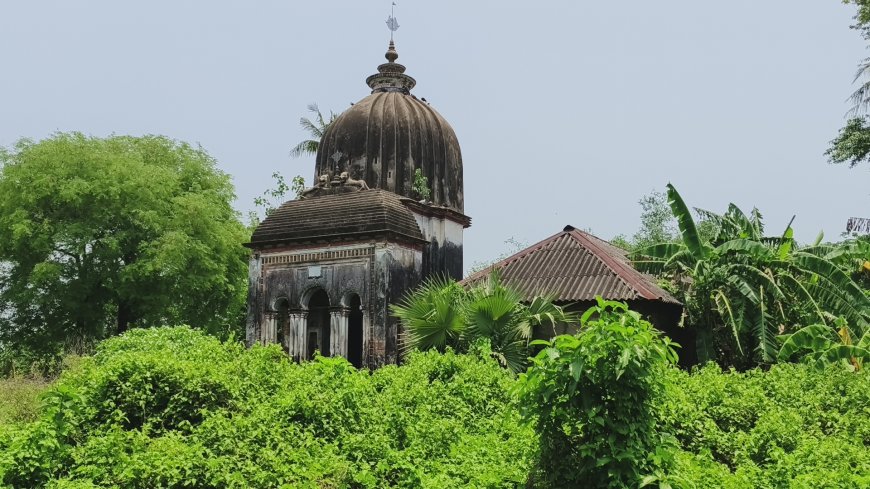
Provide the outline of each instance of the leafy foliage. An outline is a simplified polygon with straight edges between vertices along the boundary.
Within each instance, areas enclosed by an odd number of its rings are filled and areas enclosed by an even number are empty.
[[[77,133],[60,133],[42,141],[20,140],[11,150],[0,152],[0,261],[6,265],[0,271],[0,342],[53,352],[65,342],[90,342],[134,326],[149,326],[167,321],[184,322],[225,334],[239,327],[246,286],[246,251],[241,245],[247,234],[231,204],[235,196],[229,176],[217,170],[214,159],[202,149],[158,136],[93,138]]]
[[[790,487],[795,488],[857,488],[870,486],[870,375],[865,371],[855,373],[834,364],[822,369],[805,364],[775,364],[767,371],[756,369],[742,373],[724,372],[716,365],[709,365],[698,371],[689,373],[675,369],[668,369],[663,380],[666,386],[666,394],[656,399],[656,408],[662,429],[676,435],[680,448],[674,453],[674,464],[667,474],[672,487],[682,489],[707,487],[744,488]]]
[[[542,353],[525,379],[518,381],[478,347],[471,354],[412,352],[404,366],[388,366],[373,372],[358,371],[341,358],[320,358],[305,364],[292,364],[277,346],[244,348],[184,327],[134,330],[99,344],[96,355],[73,366],[44,396],[42,411],[0,423],[0,485],[8,487],[100,488],[203,487],[425,487],[542,487],[581,468],[571,464],[566,475],[541,473],[545,466],[591,457],[616,470],[600,486],[638,487],[641,483],[679,489],[706,487],[744,488],[775,487],[818,488],[867,487],[870,482],[870,379],[867,369],[855,372],[837,365],[776,364],[767,371],[725,372],[713,364],[690,373],[663,364],[662,356],[673,358],[662,338],[633,314],[613,305],[598,318],[587,316],[585,336],[559,338]],[[539,424],[553,429],[548,439],[577,441],[562,453],[540,442],[532,428]],[[540,415],[565,417],[564,431]],[[0,395],[0,413],[11,398]],[[588,469],[604,478],[601,466]],[[566,487],[595,487],[586,482]],[[549,449],[553,459],[541,459]]]
[[[828,324],[834,317],[842,317],[863,332],[870,318],[870,300],[841,264],[856,258],[852,251],[847,259],[843,250],[836,251],[818,245],[801,249],[795,245],[791,225],[778,237],[765,237],[761,214],[755,209],[748,215],[732,203],[724,215],[702,210],[697,211],[708,225],[708,232],[702,235],[688,208],[675,188],[669,184],[668,195],[681,231],[682,242],[657,244],[636,252],[633,257],[637,267],[669,279],[686,307],[686,322],[696,330],[698,356],[702,361],[713,360],[742,368],[775,361],[779,347],[776,337],[812,323]]]
[[[448,346],[465,352],[472,345],[484,342],[491,353],[502,365],[516,373],[525,369],[528,356],[528,344],[538,326],[572,322],[577,319],[545,297],[537,297],[528,305],[522,302],[521,294],[504,284],[495,271],[489,278],[467,290],[452,280],[440,278],[430,279],[400,303],[392,306],[392,313],[400,319],[405,330],[407,348],[423,350],[435,349],[441,351]]]
[[[866,117],[862,115],[870,102],[870,78],[866,75],[870,74],[870,57],[860,62],[852,83],[865,79],[855,91],[849,97],[852,106],[849,112],[851,117],[839,132],[836,138],[830,142],[830,147],[825,153],[831,163],[849,163],[850,168],[867,161],[870,156],[870,128],[866,124]],[[855,17],[856,23],[850,27],[860,30],[865,39],[870,39],[870,2],[866,0],[842,0],[844,4],[856,4],[857,10]]]
[[[275,172],[271,175],[275,182],[275,187],[265,190],[262,195],[254,198],[254,202],[255,206],[262,208],[266,216],[270,215],[275,210],[286,200],[288,191],[291,193],[291,198],[298,199],[301,195],[305,188],[305,179],[299,175],[293,177],[289,185],[288,185],[283,176],[279,172]],[[251,219],[255,225],[260,222],[259,215],[254,214]]]
[[[864,117],[853,117],[848,120],[845,126],[841,129],[836,138],[830,141],[830,147],[825,153],[831,163],[848,163],[850,168],[854,167],[860,163],[868,161],[870,157],[870,127],[866,126],[866,121]]]
[[[786,361],[798,356],[804,360],[819,365],[838,362],[844,362],[857,370],[870,360],[870,330],[859,337],[843,320],[839,319],[834,328],[830,326],[817,324],[807,326],[789,335],[784,335],[784,341],[778,355],[779,360]]]
[[[424,487],[523,487],[531,462],[534,439],[529,428],[522,424],[509,392],[513,378],[492,359],[446,352],[412,353],[404,367],[389,366],[373,372],[358,371],[342,358],[322,358],[306,364],[292,364],[277,346],[246,349],[237,344],[223,343],[189,328],[138,329],[103,343],[93,359],[64,375],[48,396],[41,417],[33,423],[0,429],[0,481],[18,488],[55,484],[59,487]]]
[[[431,190],[429,186],[428,178],[424,176],[421,169],[417,168],[414,173],[414,179],[413,183],[412,188],[414,192],[421,200],[428,201],[431,195]]]
[[[302,141],[292,148],[290,152],[291,157],[313,156],[317,154],[320,141],[331,123],[338,117],[331,111],[327,120],[321,112],[317,104],[312,103],[308,105],[307,109],[314,115],[313,120],[305,117],[300,118],[300,126],[310,134],[311,138]]]
[[[676,362],[676,355],[668,339],[655,331],[650,323],[641,319],[639,313],[628,311],[626,304],[603,301],[599,296],[597,305],[585,313],[580,332],[575,336],[562,335],[549,342],[540,342],[546,347],[537,354],[529,371],[521,376],[517,387],[525,416],[536,421],[536,430],[541,440],[536,478],[542,487],[636,487],[647,476],[655,477],[654,472],[661,473],[669,459],[669,437],[657,429],[652,400],[663,388],[661,376],[668,365]]]
[[[629,240],[622,236],[617,236],[610,242],[624,249],[632,251],[642,249],[655,244],[667,242],[674,242],[679,240],[679,232],[673,215],[668,204],[667,195],[657,191],[653,191],[641,198],[638,202],[642,210],[640,218],[641,222],[640,228]]]

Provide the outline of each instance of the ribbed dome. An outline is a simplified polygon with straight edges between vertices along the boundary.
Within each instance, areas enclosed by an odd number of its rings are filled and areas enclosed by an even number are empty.
[[[412,191],[415,169],[420,168],[429,181],[432,203],[442,205],[464,212],[462,165],[460,146],[453,130],[444,118],[427,103],[410,94],[415,83],[414,79],[404,73],[405,67],[395,62],[397,55],[391,42],[390,49],[387,53],[388,62],[378,66],[378,73],[369,77],[367,81],[373,92],[337,117],[321,138],[316,161],[315,177],[333,171],[337,173],[347,170],[352,178],[365,180],[370,187],[383,189],[412,198],[420,198]]]

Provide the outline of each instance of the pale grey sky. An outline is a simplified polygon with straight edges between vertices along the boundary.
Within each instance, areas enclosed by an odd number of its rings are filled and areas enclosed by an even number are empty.
[[[794,213],[797,238],[811,241],[819,230],[836,239],[849,216],[870,215],[870,180],[867,169],[827,165],[823,153],[843,122],[856,63],[867,54],[863,40],[848,28],[854,9],[835,0],[627,1],[509,1],[397,0],[399,60],[418,81],[414,94],[425,97],[454,126],[464,154],[466,209],[474,224],[465,234],[466,265],[499,255],[508,236],[531,244],[557,232],[566,224],[589,229],[604,238],[638,229],[638,198],[673,181],[689,205],[722,211],[730,200],[745,208],[759,207],[771,232],[779,232]],[[56,131],[81,131],[93,135],[154,133],[201,144],[236,181],[239,211],[252,209],[252,199],[271,184],[271,172],[312,177],[313,159],[289,159],[288,150],[306,135],[297,125],[309,102],[339,112],[370,93],[364,81],[382,61],[389,37],[385,24],[391,1],[167,1],[3,0],[0,4],[0,145],[8,146],[21,137],[42,138]]]

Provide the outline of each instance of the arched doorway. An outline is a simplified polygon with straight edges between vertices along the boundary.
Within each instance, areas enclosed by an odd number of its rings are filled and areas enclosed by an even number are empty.
[[[349,300],[350,309],[348,317],[347,358],[355,367],[359,368],[362,366],[363,354],[363,316],[360,297],[354,293]]]
[[[314,351],[318,351],[324,356],[330,356],[329,345],[330,324],[329,297],[323,289],[319,289],[312,294],[308,302],[307,348],[306,352],[308,360],[314,357]]]

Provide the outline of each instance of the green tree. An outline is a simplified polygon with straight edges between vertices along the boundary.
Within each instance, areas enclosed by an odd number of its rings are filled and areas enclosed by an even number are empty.
[[[844,320],[837,318],[833,326],[821,324],[814,324],[803,328],[791,334],[783,336],[783,344],[778,354],[779,360],[785,361],[797,357],[803,360],[820,365],[838,362],[846,363],[855,370],[860,370],[864,363],[870,360],[870,330],[861,335],[848,325]]]
[[[837,164],[848,163],[850,168],[854,167],[860,163],[870,161],[870,127],[866,126],[866,121],[864,117],[855,117],[848,120],[846,126],[842,128],[836,138],[830,142],[831,146],[824,154],[829,158],[829,162]]]
[[[300,198],[305,188],[305,179],[300,175],[293,176],[289,185],[282,174],[276,171],[272,174],[275,184],[274,188],[265,189],[262,195],[254,198],[255,207],[262,208],[266,217],[270,214],[286,200],[288,191],[292,192],[290,199],[296,199]],[[310,135],[310,139],[305,139],[292,148],[290,152],[290,157],[316,156],[320,141],[330,124],[338,117],[330,111],[328,121],[323,115],[316,104],[311,104],[306,108],[314,114],[313,120],[305,117],[300,118],[300,124]],[[260,223],[262,215],[257,211],[250,211],[249,216],[249,228],[253,229]]]
[[[417,168],[414,174],[413,190],[420,199],[427,202],[431,195],[431,191],[429,185],[428,178],[424,176],[421,169]]]
[[[452,280],[440,278],[430,279],[400,303],[392,306],[392,313],[401,320],[406,334],[406,347],[423,351],[433,349],[442,351],[448,346],[463,352],[476,345],[486,343],[491,354],[503,366],[516,373],[524,370],[528,359],[528,345],[536,328],[557,323],[577,322],[575,316],[566,312],[546,297],[536,297],[528,304],[523,303],[519,293],[502,282],[497,273],[493,273],[486,281],[467,289]]]
[[[246,286],[246,251],[241,245],[248,236],[231,204],[235,194],[229,176],[216,169],[215,160],[200,148],[159,136],[94,138],[77,133],[60,133],[39,142],[24,139],[0,154],[0,260],[6,264],[0,275],[0,341],[9,344],[26,344],[46,347],[70,340],[93,340],[124,331],[131,327],[181,322],[215,331],[239,327]]]
[[[666,194],[657,191],[653,191],[641,198],[638,202],[642,210],[640,218],[642,227],[628,240],[623,234],[612,238],[611,243],[630,251],[641,249],[654,244],[679,241],[679,234],[675,220],[669,206]]]
[[[266,216],[270,215],[277,208],[286,200],[288,191],[291,192],[291,199],[299,199],[305,188],[305,183],[304,178],[298,175],[293,177],[289,185],[283,176],[280,172],[274,172],[272,176],[275,182],[275,187],[265,190],[261,196],[254,198],[254,205],[263,209]],[[260,216],[256,213],[250,217],[254,224],[258,224],[260,220]]]
[[[316,155],[320,141],[330,124],[335,121],[337,116],[330,110],[328,121],[321,112],[317,104],[314,103],[307,106],[308,111],[314,114],[313,120],[305,117],[300,118],[300,125],[310,134],[310,139],[303,140],[291,149],[290,154],[293,157],[300,157],[308,155],[312,156]]]
[[[633,257],[638,268],[660,274],[671,281],[685,304],[688,324],[696,329],[698,354],[701,361],[716,360],[727,365],[746,367],[774,361],[778,350],[776,336],[816,322],[825,324],[833,317],[842,317],[863,330],[870,317],[870,300],[848,274],[841,269],[823,248],[811,247],[799,250],[795,245],[791,225],[779,237],[765,237],[760,213],[756,209],[748,216],[732,203],[725,214],[720,215],[707,211],[698,211],[712,229],[708,238],[701,234],[688,208],[675,188],[668,184],[669,201],[681,232],[682,242],[653,245],[636,253]]]
[[[867,120],[863,115],[866,111],[870,98],[870,57],[859,63],[853,82],[865,79],[849,98],[852,106],[849,112],[852,116],[834,139],[830,143],[830,147],[825,153],[831,163],[848,163],[851,168],[860,163],[870,161],[870,129],[867,125]],[[865,39],[870,39],[870,0],[841,0],[846,4],[853,4],[858,8],[854,18],[856,22],[850,27],[860,31]]]

